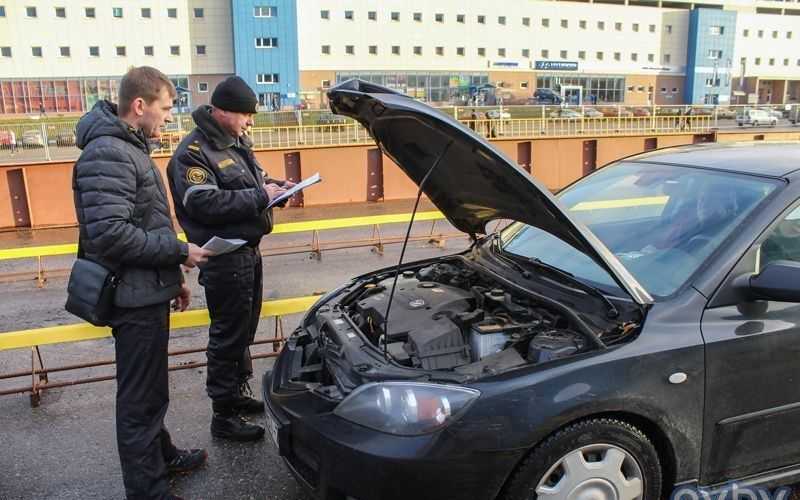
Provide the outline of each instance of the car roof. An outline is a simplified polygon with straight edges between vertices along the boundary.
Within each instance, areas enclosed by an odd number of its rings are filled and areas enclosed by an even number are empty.
[[[785,177],[800,168],[800,141],[768,141],[754,141],[750,142],[712,143],[665,148],[628,157],[620,161],[627,162],[642,162],[688,166],[755,175],[774,177]]]

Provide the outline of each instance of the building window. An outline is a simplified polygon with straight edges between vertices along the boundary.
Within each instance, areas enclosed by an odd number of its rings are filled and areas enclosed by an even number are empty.
[[[167,11],[168,18],[177,18],[177,9],[175,8],[168,8]]]
[[[204,18],[204,9],[202,8],[194,8],[193,10],[194,18],[198,19],[203,18]]]
[[[758,38],[763,38],[764,32],[763,30],[758,30],[757,34]]]
[[[435,14],[435,22],[440,23],[444,23],[444,14],[440,13],[436,13],[438,14]]]
[[[205,56],[206,54],[206,45],[196,45],[196,55],[201,56]]]
[[[91,7],[87,7],[86,9],[85,7],[85,17],[88,18],[94,18],[96,17],[96,13],[95,8]]]
[[[330,45],[322,45],[321,48],[321,53],[325,55],[330,55],[331,52]]]
[[[477,23],[480,24],[485,24],[485,16],[483,15],[478,15],[477,18]]]
[[[391,50],[393,55],[400,55],[400,46],[394,45]]]
[[[255,48],[278,48],[278,39],[274,37],[256,37],[255,40]]]
[[[479,57],[485,57],[485,48],[480,47],[478,48],[477,49],[477,53]]]
[[[655,60],[655,55],[651,53],[649,54],[648,55],[648,62],[653,63]]]
[[[777,39],[779,35],[779,32],[777,31],[773,31],[772,36],[773,34],[773,39]]]
[[[345,48],[345,53],[348,55],[354,55],[355,53],[354,46],[352,45],[346,45]]]
[[[634,23],[633,25],[632,23],[632,29],[634,32],[638,32],[639,30],[639,25],[638,23]]]
[[[521,54],[523,58],[530,58],[530,50],[528,49],[522,49]]]
[[[666,33],[668,34],[672,34],[673,29],[672,25],[665,25],[664,28]]]
[[[150,18],[152,17],[152,13],[150,8],[142,8],[141,11],[141,17],[144,18]]]
[[[465,15],[463,14],[458,14],[456,17],[457,24],[458,23],[464,24],[465,22]]]
[[[400,20],[400,13],[398,12],[391,12],[391,20],[395,22],[399,22]]]
[[[321,80],[321,86],[323,89],[326,88],[330,88],[330,80]]]
[[[422,55],[422,47],[420,46],[415,46],[414,45],[413,50],[414,55]]]
[[[756,57],[755,60],[755,65],[759,66],[760,64],[761,66],[761,59],[760,57]]]
[[[116,55],[119,56],[123,57],[126,56],[126,47],[124,46],[117,46],[116,49]]]
[[[275,84],[279,83],[279,74],[275,73],[261,73],[257,75],[257,84]]]
[[[547,18],[542,18],[541,22],[541,26],[547,28],[549,28],[549,19]]]
[[[713,49],[709,49],[707,55],[708,59],[716,60],[718,59],[722,59],[722,52],[721,50]]]
[[[32,56],[35,57],[42,57],[43,55],[41,46],[35,46],[33,47],[32,48]]]
[[[618,31],[622,31],[622,23],[620,22],[616,22],[615,25],[615,30]]]
[[[444,56],[444,47],[440,46],[437,46],[435,50],[436,55],[439,56]]]
[[[413,20],[416,22],[422,22],[422,13],[420,12],[416,12],[414,13],[413,14]]]
[[[598,21],[597,24],[597,29],[600,31],[604,31],[605,29],[605,22],[603,21]]]
[[[599,60],[603,60],[604,58],[604,54],[602,51],[598,51],[596,54],[596,59]]]
[[[749,37],[749,29],[744,29],[742,35],[743,33],[743,37],[745,38]]]
[[[56,7],[55,10],[55,14],[57,18],[66,18],[66,9],[63,7]]]
[[[368,14],[368,20],[373,21],[377,21],[377,11],[369,11]]]
[[[209,91],[209,87],[208,82],[198,82],[197,90],[201,93],[206,93]]]
[[[792,39],[792,32],[790,31],[786,33],[786,38],[788,39]]]
[[[530,86],[529,85],[527,81],[522,81],[524,82],[520,82],[520,89],[526,89]]]
[[[564,60],[568,58],[568,51],[566,50],[561,50],[560,53],[560,57],[563,61]]]
[[[370,45],[368,48],[368,53],[371,55],[377,55],[378,51],[378,47],[375,45]]]
[[[663,63],[666,64],[670,64],[671,62],[671,55],[669,54],[663,54]]]
[[[528,17],[524,17],[523,16],[522,21],[523,26],[530,26],[530,18]]]
[[[174,45],[176,46],[170,46],[170,54],[174,56],[179,56],[180,54],[180,46]]]
[[[457,56],[465,56],[465,48],[463,47],[458,47],[457,46],[456,51]]]
[[[635,87],[633,86],[628,86],[627,88],[627,92],[631,92],[631,93],[635,91]]]
[[[580,20],[579,23],[579,28],[582,29],[586,29],[587,27],[587,22],[584,20]]]
[[[548,59],[549,57],[549,50],[545,49],[542,49],[540,53],[542,58],[544,59]]]
[[[504,48],[498,48],[497,54],[498,52],[498,57],[506,57],[506,49]]]
[[[26,16],[29,18],[36,18],[37,16],[37,8],[35,7],[26,7]]]
[[[0,5],[0,17],[6,17],[6,13],[5,6]]]
[[[154,54],[154,47],[152,46],[145,46],[144,49],[144,55],[147,56],[153,56]]]
[[[800,66],[800,59],[798,59],[796,63],[797,66]]]
[[[62,46],[59,48],[60,56],[63,57],[70,57],[71,55],[71,51],[69,46]]]
[[[620,61],[621,59],[621,53],[619,52],[615,52],[614,55],[614,60],[616,61]]]
[[[0,47],[0,54],[2,57],[11,58],[12,56],[12,52],[11,47]]]
[[[330,13],[329,10],[321,10],[320,13],[321,19],[326,19],[327,21],[330,17]]]
[[[100,55],[100,51],[99,46],[90,46],[89,49],[89,53],[90,57],[99,57]]]
[[[656,31],[656,25],[654,24],[650,24],[649,27],[649,32],[651,33],[655,33]]]
[[[789,60],[788,58],[785,58],[783,62],[784,67],[785,66],[789,66],[790,61]]]
[[[769,60],[769,64],[770,66],[774,66],[775,64],[775,60],[774,58],[770,58]]]
[[[560,23],[561,28],[567,29],[569,25],[568,20],[564,19],[562,19]]]
[[[586,56],[586,52],[584,50],[580,50],[578,53],[578,58],[581,60],[585,60]]]
[[[344,14],[344,18],[347,20],[354,20],[354,12],[351,10],[345,10]]]
[[[498,16],[498,24],[502,25],[506,25],[506,17],[504,16]]]
[[[277,6],[254,6],[254,17],[261,18],[266,18],[277,17]],[[327,17],[324,18],[327,19]]]
[[[636,53],[631,53],[631,61],[633,62],[637,62],[638,60],[638,54]]]

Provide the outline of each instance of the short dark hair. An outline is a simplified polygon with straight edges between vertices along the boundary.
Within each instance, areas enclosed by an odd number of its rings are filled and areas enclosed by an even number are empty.
[[[142,98],[148,105],[158,98],[162,88],[166,87],[171,97],[175,98],[177,94],[174,85],[162,72],[155,68],[147,66],[133,67],[125,74],[120,83],[118,106],[120,116],[125,115],[130,111],[131,105],[135,99]]]

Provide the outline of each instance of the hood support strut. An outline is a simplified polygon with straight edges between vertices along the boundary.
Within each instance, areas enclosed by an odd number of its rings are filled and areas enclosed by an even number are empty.
[[[384,318],[383,327],[384,333],[383,337],[384,357],[388,360],[388,329],[389,315],[394,296],[399,275],[410,234],[418,208],[419,203],[426,182],[447,153],[453,142],[452,140],[447,143],[442,152],[433,164],[420,183],[415,203],[406,233],[398,263],[396,267],[392,288],[390,293]]]

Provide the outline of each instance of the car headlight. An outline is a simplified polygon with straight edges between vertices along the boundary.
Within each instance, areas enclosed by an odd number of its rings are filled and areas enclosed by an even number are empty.
[[[334,411],[335,415],[352,422],[379,431],[397,435],[409,436],[425,434],[441,429],[456,419],[480,396],[480,392],[474,389],[436,384],[405,382],[368,383],[353,391]]]

